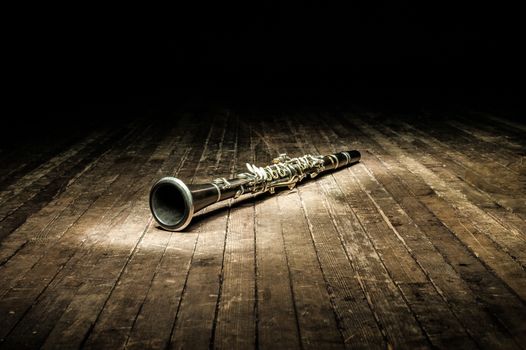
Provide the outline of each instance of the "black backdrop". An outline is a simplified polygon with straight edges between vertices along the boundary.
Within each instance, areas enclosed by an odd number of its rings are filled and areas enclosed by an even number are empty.
[[[7,127],[3,130],[84,123],[88,120],[118,119],[125,122],[126,117],[154,106],[181,108],[211,104],[243,105],[318,104],[330,106],[364,105],[368,108],[392,108],[418,110],[423,107],[442,108],[461,105],[491,110],[498,109],[517,117],[522,106],[520,87],[524,84],[521,21],[519,9],[499,4],[449,4],[437,1],[365,1],[339,5],[331,1],[221,2],[210,3],[195,1],[190,4],[163,6],[89,4],[24,6],[11,11],[4,49],[7,95],[5,107]],[[66,123],[59,121],[67,115]]]

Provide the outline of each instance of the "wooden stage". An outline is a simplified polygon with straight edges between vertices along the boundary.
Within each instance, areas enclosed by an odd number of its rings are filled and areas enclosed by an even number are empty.
[[[220,110],[213,112],[175,113],[156,119],[141,117],[118,128],[103,127],[42,141],[47,146],[25,145],[0,151],[0,349],[44,348],[143,349],[151,348],[300,349],[365,348],[379,349],[454,348],[526,348],[526,127],[493,115],[462,113],[449,117],[423,114],[404,118],[364,112],[342,113],[254,113]],[[150,185],[161,176],[175,175],[187,182],[198,183],[242,171],[246,162],[264,165],[283,151],[292,156],[329,153],[356,148],[362,152],[362,163],[301,184],[295,191],[219,203],[197,216],[185,232],[160,231],[150,215],[148,200]]]

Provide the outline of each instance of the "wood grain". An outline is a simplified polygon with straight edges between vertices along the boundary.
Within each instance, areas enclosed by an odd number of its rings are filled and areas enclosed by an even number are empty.
[[[526,141],[525,126],[497,115],[479,112],[450,113],[430,111],[404,115],[364,111],[276,110],[247,111],[215,108],[210,110],[170,112],[137,119],[120,128],[100,127],[60,137],[46,149],[36,149],[46,138],[13,150],[1,150],[0,191],[0,349],[109,348],[157,349],[175,348],[276,349],[490,348],[517,349],[526,345]],[[183,232],[166,232],[155,225],[148,208],[148,189],[161,176],[174,175],[189,183],[204,183],[244,171],[244,162],[266,165],[277,155],[325,154],[356,148],[362,152],[361,163],[304,182],[296,188],[271,195],[248,196],[215,204],[196,214],[190,226]]]

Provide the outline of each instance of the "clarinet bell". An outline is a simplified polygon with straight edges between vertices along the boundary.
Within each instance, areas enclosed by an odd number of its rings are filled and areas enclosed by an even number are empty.
[[[174,231],[182,230],[188,226],[192,219],[194,213],[211,204],[215,203],[218,199],[219,194],[217,187],[211,184],[205,184],[187,185],[179,179],[174,177],[164,177],[156,182],[151,189],[149,202],[151,211],[155,219],[161,227],[167,230]]]

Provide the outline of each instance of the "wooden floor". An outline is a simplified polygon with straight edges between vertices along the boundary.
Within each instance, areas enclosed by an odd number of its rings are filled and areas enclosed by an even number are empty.
[[[161,119],[140,118],[119,128],[97,128],[88,133],[47,141],[47,147],[22,147],[0,150],[0,348],[129,348],[323,349],[340,348],[488,348],[526,348],[526,127],[489,114],[473,113],[404,117],[362,112],[346,113],[254,113],[220,110],[206,113],[168,113]],[[304,183],[294,191],[218,204],[196,217],[185,233],[161,231],[152,220],[148,205],[148,191],[154,180],[172,174],[188,182],[198,183],[242,171],[246,162],[264,165],[281,152],[295,157],[306,153],[323,154],[356,148],[362,152],[362,163]]]

